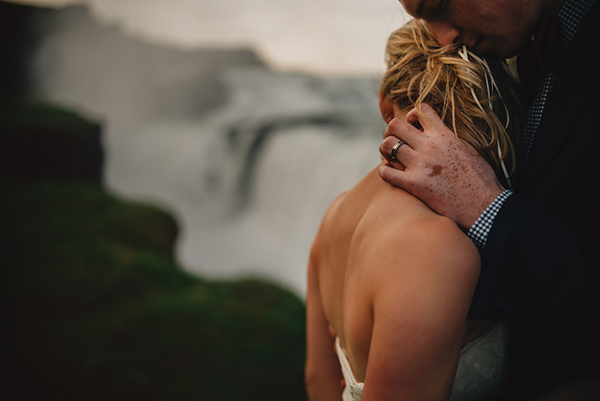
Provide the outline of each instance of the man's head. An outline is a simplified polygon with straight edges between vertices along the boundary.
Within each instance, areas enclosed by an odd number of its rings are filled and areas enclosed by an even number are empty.
[[[478,54],[492,54],[506,58],[512,57],[522,50],[525,45],[534,33],[543,13],[554,10],[562,0],[400,0],[407,12],[414,17],[424,19],[441,45],[459,43],[467,45],[470,50]]]
[[[475,148],[492,166],[499,177],[503,177],[500,160],[498,153],[499,149],[506,164],[510,169],[514,164],[514,153],[510,137],[516,139],[521,126],[521,112],[518,85],[507,70],[503,60],[491,57],[486,61],[452,46],[441,47],[423,20],[413,19],[390,35],[386,48],[386,59],[387,69],[380,87],[380,107],[383,119],[388,123],[393,118],[404,118],[406,112],[414,108],[420,112],[422,103],[427,103],[440,117],[444,124],[456,133],[457,137],[465,141]],[[489,89],[492,77],[488,71],[492,73],[502,98],[498,98],[499,92]],[[500,119],[505,121],[510,120],[507,131]]]

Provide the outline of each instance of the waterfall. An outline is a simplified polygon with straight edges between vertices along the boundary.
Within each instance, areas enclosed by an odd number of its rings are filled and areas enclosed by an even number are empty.
[[[40,97],[72,107],[103,122],[105,146],[108,155],[105,175],[107,188],[126,198],[153,202],[167,209],[178,219],[182,231],[175,252],[184,268],[201,276],[226,278],[244,275],[261,276],[279,282],[301,295],[305,292],[305,272],[310,246],[324,212],[336,195],[350,188],[379,163],[378,146],[384,126],[378,114],[376,81],[372,78],[316,77],[309,74],[273,72],[248,50],[210,50],[183,52],[144,43],[120,35],[117,28],[96,24],[79,8],[43,12],[38,45],[32,57],[34,87]]]

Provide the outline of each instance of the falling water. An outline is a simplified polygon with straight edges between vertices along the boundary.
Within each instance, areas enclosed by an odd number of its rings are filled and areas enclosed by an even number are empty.
[[[40,11],[37,20],[40,40],[33,55],[32,74],[38,95],[71,107],[104,123],[104,147],[108,155],[105,178],[108,189],[126,198],[153,202],[169,210],[179,221],[181,232],[176,251],[180,263],[190,271],[207,277],[262,276],[280,282],[301,295],[305,289],[305,270],[309,249],[323,213],[336,195],[350,188],[379,162],[377,148],[383,127],[377,112],[376,81],[372,78],[326,78],[297,73],[273,72],[249,50],[207,50],[185,52],[149,44],[122,35],[116,27],[100,25],[89,18],[85,9],[76,7],[57,11]]]

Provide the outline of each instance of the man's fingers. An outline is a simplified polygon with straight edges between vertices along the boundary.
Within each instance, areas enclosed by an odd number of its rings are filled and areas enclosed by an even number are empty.
[[[400,138],[405,141],[413,147],[419,140],[420,131],[410,124],[403,120],[398,118],[394,118],[388,125],[384,133],[384,138],[388,137],[393,136]]]
[[[424,103],[421,106],[421,114],[416,109],[412,109],[406,116],[406,121],[417,129],[421,131],[427,131],[434,128],[444,125],[437,113],[428,104]]]
[[[400,139],[394,136],[389,136],[382,141],[379,146],[379,151],[385,161],[389,163],[393,161],[391,158],[391,150],[393,147]]]
[[[404,170],[404,166],[414,157],[414,150],[404,141],[394,136],[389,136],[380,143],[379,150],[385,161],[394,165],[394,167]],[[400,164],[401,166],[396,166],[396,163]]]
[[[395,168],[389,164],[383,163],[379,167],[378,171],[381,178],[386,182],[390,184],[395,186],[404,188],[407,183],[406,181],[407,177],[405,171]]]

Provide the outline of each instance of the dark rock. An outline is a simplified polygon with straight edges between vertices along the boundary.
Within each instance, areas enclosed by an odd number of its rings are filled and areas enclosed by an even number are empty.
[[[34,104],[4,106],[0,112],[0,175],[9,179],[58,180],[66,179],[89,180],[100,183],[102,179],[102,173],[104,156],[101,144],[101,125],[86,120],[73,113],[50,106]]]

